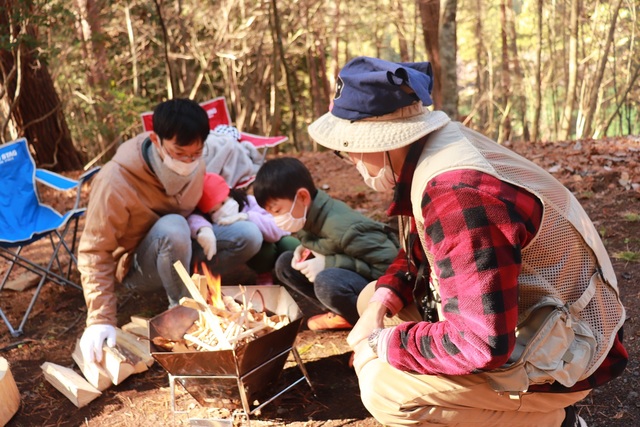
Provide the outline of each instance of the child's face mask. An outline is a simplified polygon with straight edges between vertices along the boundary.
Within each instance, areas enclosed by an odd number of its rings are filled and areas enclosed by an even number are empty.
[[[237,201],[232,198],[228,198],[220,208],[216,211],[211,214],[211,218],[214,223],[218,223],[220,219],[234,215],[239,213],[239,205]]]
[[[281,229],[289,232],[294,233],[301,230],[304,226],[306,219],[307,207],[305,206],[303,215],[301,218],[297,218],[293,217],[292,212],[296,204],[297,200],[297,193],[290,208],[288,212],[280,215],[274,216],[274,221],[276,225]]]

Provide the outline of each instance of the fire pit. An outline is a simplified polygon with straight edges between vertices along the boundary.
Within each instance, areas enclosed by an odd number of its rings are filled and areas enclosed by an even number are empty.
[[[152,355],[169,374],[172,404],[172,408],[176,413],[175,396],[175,382],[180,383],[191,396],[202,406],[233,409],[241,407],[246,417],[257,412],[264,406],[302,381],[306,380],[309,386],[313,389],[304,365],[294,345],[302,319],[302,313],[293,299],[282,286],[247,286],[242,300],[248,305],[260,308],[267,313],[287,316],[290,322],[281,327],[233,348],[213,351],[194,351],[173,352],[155,345],[153,341],[158,337],[168,340],[180,340],[199,317],[199,310],[183,305],[176,306],[151,319],[149,323]],[[303,375],[274,394],[268,395],[268,391],[273,387],[280,375],[290,352]],[[222,295],[235,297],[242,292],[241,286],[221,286]]]

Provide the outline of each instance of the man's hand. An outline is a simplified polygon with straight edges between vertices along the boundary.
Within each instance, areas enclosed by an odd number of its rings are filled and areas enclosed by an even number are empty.
[[[347,342],[351,348],[355,350],[358,345],[362,342],[366,343],[369,336],[373,331],[375,329],[384,327],[383,321],[387,310],[385,306],[379,302],[371,302],[362,314],[350,332],[347,338]]]
[[[357,376],[364,365],[377,357],[376,353],[372,350],[368,344],[367,340],[362,340],[354,347],[354,352],[353,367]]]
[[[94,362],[98,363],[102,361],[103,345],[106,339],[106,344],[110,347],[114,347],[116,343],[116,331],[113,325],[99,324],[95,324],[86,328],[80,340],[80,347],[84,360],[88,362]]]
[[[203,250],[207,260],[211,260],[217,251],[217,241],[212,228],[207,226],[208,227],[203,227],[198,230],[197,236],[196,240]]]
[[[306,276],[309,281],[313,283],[318,273],[325,269],[325,256],[321,254],[312,251],[314,258],[303,261],[298,264],[299,271]]]

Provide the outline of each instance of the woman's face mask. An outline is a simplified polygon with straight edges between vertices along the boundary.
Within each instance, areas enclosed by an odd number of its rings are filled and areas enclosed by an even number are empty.
[[[274,221],[276,225],[281,229],[293,233],[299,231],[303,228],[306,221],[306,217],[307,209],[305,205],[303,216],[301,218],[297,218],[293,217],[292,212],[296,204],[297,200],[297,193],[290,208],[289,212],[280,215],[274,216]]]
[[[384,160],[384,164],[376,176],[371,176],[368,170],[362,160],[362,156],[356,163],[356,168],[363,178],[366,185],[378,192],[390,191],[395,187],[398,178],[393,172],[392,168],[387,165],[387,154],[386,153],[382,153]]]

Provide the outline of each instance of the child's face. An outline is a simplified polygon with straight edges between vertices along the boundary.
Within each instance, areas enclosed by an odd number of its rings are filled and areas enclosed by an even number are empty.
[[[294,200],[281,198],[275,199],[269,199],[265,205],[265,210],[274,216],[282,215],[291,212],[291,215],[295,218],[301,218],[304,216],[306,207],[305,198],[299,194],[294,203]]]

